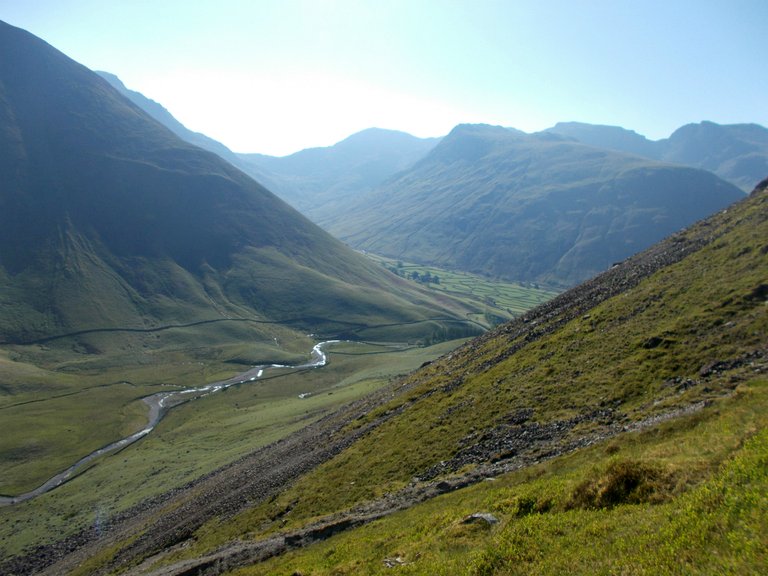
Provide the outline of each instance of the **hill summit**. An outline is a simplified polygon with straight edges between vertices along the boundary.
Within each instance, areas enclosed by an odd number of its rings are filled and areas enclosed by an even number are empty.
[[[708,170],[748,192],[768,173],[768,128],[755,124],[741,124],[721,125],[707,120],[696,124],[687,124],[674,131],[669,138],[652,141],[634,132],[615,126],[594,125],[577,122],[561,122],[546,131],[563,135],[591,145],[639,155],[654,159]]]

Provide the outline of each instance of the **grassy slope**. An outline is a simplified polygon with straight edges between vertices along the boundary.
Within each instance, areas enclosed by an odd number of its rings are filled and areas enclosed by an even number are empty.
[[[300,527],[309,520],[400,489],[437,462],[451,460],[464,441],[476,441],[483,433],[522,409],[532,409],[532,419],[543,425],[602,408],[613,408],[619,423],[652,418],[702,401],[713,402],[701,415],[640,436],[665,477],[673,478],[673,488],[659,488],[660,499],[671,497],[666,526],[673,547],[696,552],[700,536],[686,531],[678,516],[735,530],[734,542],[723,536],[718,544],[730,555],[722,561],[753,566],[756,542],[766,539],[764,507],[746,505],[765,484],[764,436],[748,441],[753,432],[764,434],[764,376],[755,370],[765,369],[764,357],[768,328],[765,287],[768,274],[768,195],[763,193],[686,233],[718,236],[717,240],[679,263],[662,269],[628,293],[614,297],[548,335],[526,344],[524,335],[515,343],[504,330],[470,344],[413,375],[403,383],[406,391],[369,416],[403,410],[344,452],[300,480],[275,500],[223,523],[203,527],[187,555],[199,554],[232,538]],[[575,537],[590,536],[590,548],[610,546],[610,532],[596,527],[583,531],[565,509],[571,493],[590,465],[606,472],[611,450],[595,448],[572,477],[554,475],[550,483],[521,489],[553,491],[552,507],[561,509],[567,523],[557,529],[558,520],[542,520],[544,529]],[[489,541],[490,570],[514,573],[514,550],[532,549],[531,563],[540,556],[558,561],[532,539],[525,540],[527,523],[511,529],[509,540]],[[637,514],[635,525],[652,525],[653,515],[665,513],[643,503],[640,508],[618,508],[630,516],[611,519],[617,526]],[[744,496],[730,492],[706,504],[711,492],[727,490],[722,479],[731,473],[746,486]],[[584,420],[562,438],[559,445],[600,429],[594,421]],[[707,555],[685,557],[700,571],[707,571]],[[719,476],[713,471],[733,454],[736,462]],[[458,518],[448,501],[436,516]],[[449,561],[449,556],[438,554],[424,572]],[[369,557],[365,570],[375,571],[381,559]],[[685,432],[699,421],[715,429]],[[604,553],[604,562],[623,556],[620,551]],[[734,556],[742,548],[754,554],[744,560]],[[692,449],[665,455],[688,442]],[[649,548],[654,547],[655,534],[645,533]],[[416,526],[405,538],[420,540]],[[720,400],[738,386],[740,391],[729,400]],[[634,440],[619,438],[619,451]],[[715,361],[722,363],[718,370],[704,370]],[[523,345],[517,353],[507,354],[514,344]],[[278,572],[290,571],[277,559]],[[753,413],[737,425],[743,411]],[[518,527],[522,543],[514,544]],[[539,522],[537,515],[524,522]],[[328,566],[341,566],[331,558]]]
[[[628,434],[605,445],[600,445],[439,498],[316,545],[233,573],[239,576],[300,573],[304,575],[349,574],[391,574],[385,559],[400,559],[398,574],[618,574],[753,574],[768,562],[764,540],[768,530],[768,437],[767,431],[768,382],[764,379],[741,385],[734,397],[719,401],[704,412],[644,432]],[[611,471],[629,463],[636,468],[661,470],[671,481],[653,494],[653,500],[599,507],[575,506],[574,495],[580,493],[580,487],[602,482],[607,488],[616,477]],[[501,522],[494,526],[464,524],[464,517],[477,512],[492,513]]]
[[[91,469],[52,492],[20,505],[0,509],[0,557],[18,554],[22,548],[52,541],[114,514],[144,499],[158,495],[192,480],[282,437],[317,418],[333,407],[353,400],[385,385],[392,378],[416,367],[455,347],[456,343],[449,342],[426,348],[345,343],[330,348],[330,364],[319,370],[293,372],[288,375],[261,380],[255,384],[233,387],[224,392],[173,409],[150,436],[127,449],[97,461]],[[48,388],[51,398],[23,406],[0,407],[5,432],[0,439],[0,452],[19,449],[19,434],[40,445],[43,452],[29,455],[2,469],[0,491],[14,493],[15,489],[28,489],[72,461],[74,455],[87,453],[95,441],[97,446],[112,440],[113,427],[127,422],[102,407],[104,432],[87,425],[93,417],[90,411],[84,420],[69,419],[77,409],[83,411],[106,394],[114,394],[113,386],[77,392],[75,397],[84,397],[84,405],[63,402],[73,396],[55,398],[54,390],[61,394],[68,393],[65,385],[57,381]],[[64,407],[63,421],[46,422],[37,429],[35,413],[55,414],[59,407]],[[81,446],[75,446],[68,452],[67,436],[76,432],[87,434]],[[47,447],[39,436],[47,431],[63,436]],[[195,362],[188,375],[187,383],[198,383],[200,366]],[[5,429],[5,414],[10,414],[19,429]],[[310,398],[299,399],[297,394],[311,392]],[[46,384],[45,379],[38,379],[39,387]],[[305,353],[292,358],[307,359]],[[138,369],[131,375],[142,376]]]

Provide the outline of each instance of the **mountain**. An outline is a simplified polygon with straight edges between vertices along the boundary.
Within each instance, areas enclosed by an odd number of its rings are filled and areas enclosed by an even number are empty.
[[[188,129],[181,123],[162,105],[136,91],[128,89],[116,75],[103,71],[95,71],[98,75],[105,79],[110,85],[157,121],[168,128],[181,139],[196,146],[215,153],[234,165],[238,166],[238,156],[223,144],[203,134]]]
[[[631,130],[616,126],[596,125],[577,122],[559,122],[553,127],[544,131],[572,138],[591,146],[654,158],[658,159],[657,143]]]
[[[768,129],[756,124],[744,124],[722,125],[707,121],[696,124],[688,124],[678,129],[667,139],[652,141],[634,132],[618,127],[586,124],[575,122],[559,123],[546,131],[573,138],[586,144],[641,155],[658,160],[680,164],[708,170],[749,192],[768,170]]]
[[[439,142],[438,138],[418,138],[403,132],[375,128],[371,128],[354,134],[333,146],[307,149],[285,157],[274,157],[255,154],[240,154],[245,170],[255,170],[268,174],[275,193],[315,221],[320,222],[341,210],[347,201],[375,187],[388,178],[410,166],[429,152]]]
[[[427,153],[439,142],[439,138],[418,138],[404,132],[374,128],[363,130],[332,146],[306,149],[284,157],[247,153],[236,154],[219,142],[188,129],[161,105],[138,92],[128,89],[113,73],[97,72],[122,94],[185,141],[215,153],[242,170],[314,221],[323,220],[343,209],[348,199],[371,189],[398,172],[407,168]]]
[[[183,141],[112,88],[106,81],[25,31],[1,23],[0,32],[0,180],[0,333],[3,343],[31,342],[69,334],[118,329],[140,331],[175,325],[195,325],[189,330],[206,339],[207,322],[232,322],[230,338],[239,330],[262,331],[271,323],[286,323],[305,332],[370,336],[378,331],[370,326],[412,323],[412,337],[425,337],[444,328],[430,318],[457,319],[429,296],[342,245],[250,178],[215,155]]]
[[[768,170],[768,129],[756,124],[721,125],[710,122],[702,122],[698,124],[689,124],[678,129],[666,140],[660,140],[661,158],[666,161],[679,163],[709,170],[745,190],[751,190],[764,176]]]
[[[114,74],[103,71],[95,72],[107,81],[119,92],[157,121],[161,123],[184,141],[214,153],[236,167],[243,171],[265,187],[274,192],[276,185],[272,176],[256,167],[243,162],[241,156],[232,151],[225,145],[201,133],[190,130],[175,118],[164,106],[136,91],[127,88],[121,80]]]
[[[706,171],[670,165],[582,144],[552,133],[532,134],[484,125],[461,125],[454,129],[434,150],[410,169],[387,181],[373,192],[349,201],[344,211],[323,224],[338,237],[357,248],[396,258],[517,280],[572,286],[685,226],[743,197],[741,191]]]
[[[127,89],[117,77],[104,71],[99,73],[135,103],[186,141],[214,152],[241,169],[322,225],[331,225],[339,212],[345,211],[347,200],[371,189],[413,164],[438,144],[439,138],[419,139],[403,133],[372,128],[361,132],[331,147],[307,149],[286,157],[274,157],[257,154],[235,154],[219,142],[185,128],[162,106],[138,93]],[[697,124],[688,124],[678,129],[667,139],[652,141],[634,131],[619,127],[575,122],[560,122],[543,132],[563,136],[592,146],[707,170],[748,192],[768,170],[768,129],[756,124],[721,125],[707,121]]]
[[[100,575],[131,567],[132,573],[176,575],[197,573],[280,574],[388,573],[394,568],[418,574],[649,574],[759,574],[766,561],[768,470],[768,311],[768,178],[749,197],[634,256],[602,274],[393,383],[391,387],[207,477],[50,548],[35,550],[3,567],[11,573],[86,571]]]

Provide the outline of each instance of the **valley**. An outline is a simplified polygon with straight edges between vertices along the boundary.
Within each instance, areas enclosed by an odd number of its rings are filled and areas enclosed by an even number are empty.
[[[0,506],[14,505],[31,499],[54,489],[70,479],[81,469],[97,458],[113,452],[120,451],[149,434],[158,424],[170,409],[185,403],[226,390],[233,386],[245,385],[259,380],[274,377],[273,372],[299,371],[322,367],[327,363],[327,355],[324,349],[330,345],[339,343],[339,341],[325,341],[317,344],[312,348],[310,362],[295,366],[278,364],[258,365],[245,372],[223,381],[215,382],[201,386],[173,391],[160,392],[141,398],[148,408],[147,423],[142,429],[97,450],[83,457],[70,467],[49,479],[34,490],[11,497],[0,497]],[[312,393],[304,393],[298,396],[303,399]]]
[[[365,255],[379,263],[392,272],[400,276],[422,284],[438,292],[443,292],[482,309],[482,313],[476,313],[470,317],[489,328],[499,323],[513,318],[536,306],[545,302],[558,294],[558,290],[535,284],[514,283],[473,274],[466,272],[410,263],[369,253]]]
[[[421,138],[397,130],[366,128],[330,146],[305,149],[285,157],[239,153],[183,125],[164,106],[126,87],[114,74],[93,72],[34,35],[0,21],[0,267],[0,574],[192,576],[279,574],[464,574],[476,576],[531,574],[753,574],[768,563],[768,131],[758,124],[688,124],[656,142],[622,128],[565,121],[539,133],[479,123],[458,124],[443,137]]]
[[[0,513],[0,540],[5,554],[17,553],[21,546],[37,545],[54,535],[69,534],[90,525],[101,516],[102,521],[143,500],[159,496],[173,487],[181,487],[216,468],[242,457],[260,445],[266,445],[313,422],[331,409],[376,391],[394,377],[433,359],[459,344],[450,342],[425,348],[411,345],[341,342],[328,348],[329,364],[318,370],[308,365],[266,371],[254,381],[234,378],[217,394],[209,394],[192,403],[186,402],[170,409],[151,434],[145,435],[134,444],[88,462],[84,470],[54,490],[19,505],[7,506]],[[71,459],[75,449],[66,442],[72,428],[100,448],[105,433],[91,421],[83,421],[78,413],[94,414],[93,407],[81,405],[88,390],[65,397],[39,398],[37,405],[52,405],[38,416],[33,412],[14,407],[13,418],[3,418],[3,450],[45,441],[51,457],[43,458],[33,452],[18,457],[15,466],[4,468],[2,492],[6,494],[35,487],[53,465],[66,460],[53,456],[58,452]],[[107,432],[113,429],[112,421],[125,414],[127,407],[111,409],[102,403]],[[184,393],[185,388],[165,385],[154,396]],[[141,416],[147,413],[141,399],[129,403]],[[54,411],[63,413],[67,417],[60,421],[49,416]],[[14,426],[27,435],[21,439],[11,432]],[[82,441],[77,447],[81,451],[88,445]],[[139,423],[137,430],[145,428],[147,424]]]
[[[593,542],[610,536],[596,527],[605,522],[618,525],[633,517],[624,537],[653,542],[655,531],[644,528],[656,518],[665,530],[676,531],[678,511],[705,530],[703,537],[675,541],[674,552],[611,555],[609,546],[588,547],[595,553],[568,553],[583,574],[617,560],[664,568],[684,553],[694,567],[710,560],[708,538],[731,560],[741,559],[732,546],[751,546],[764,515],[742,517],[740,499],[765,498],[764,410],[766,360],[765,261],[766,190],[668,240],[406,376],[258,451],[124,516],[116,515],[112,524],[94,524],[63,547],[30,552],[29,560],[53,553],[55,570],[76,573],[103,573],[124,565],[129,573],[182,574],[201,569],[221,574],[243,566],[243,573],[332,572],[342,566],[354,571],[366,565],[374,573],[388,569],[385,560],[397,558],[417,574],[441,567],[482,575],[489,564],[501,574],[509,562],[523,562],[525,567],[559,566],[557,553],[519,556],[531,544],[526,529],[549,542],[555,527],[565,525],[571,535],[583,523]],[[611,482],[612,466],[623,466],[643,480],[625,485],[605,504],[589,491],[590,483]],[[706,536],[719,528],[704,528],[710,511],[735,515],[726,537]],[[736,508],[704,501],[709,490],[725,491],[736,473],[739,490],[726,495]],[[490,513],[501,523],[498,529],[462,522],[472,512]],[[259,560],[308,546],[262,565]],[[216,426],[217,442],[228,427]],[[760,561],[758,557],[743,559],[747,566]],[[218,402],[230,392],[205,401]]]
[[[302,373],[311,384],[316,378],[305,372],[311,368],[325,366],[325,354],[319,344],[313,345],[310,361],[291,366],[291,362],[301,362],[302,354],[292,351],[304,341],[308,347],[313,340],[297,338],[284,328],[269,342],[252,342],[247,353],[243,344],[233,347],[233,358],[215,366],[193,358],[209,358],[210,353],[176,350],[156,351],[146,371],[133,367],[131,381],[117,379],[129,377],[130,372],[123,363],[141,364],[140,355],[130,361],[122,355],[109,359],[97,355],[95,365],[83,360],[73,362],[65,347],[71,344],[74,349],[86,333],[58,337],[5,350],[5,362],[1,364],[6,380],[27,378],[36,371],[38,378],[46,371],[25,363],[23,359],[40,364],[41,352],[33,349],[44,346],[48,362],[56,353],[69,361],[51,366],[45,377],[51,380],[51,388],[31,389],[31,382],[12,396],[13,402],[0,404],[0,411],[5,411],[7,428],[0,443],[0,454],[17,454],[13,459],[20,462],[6,467],[0,492],[0,506],[18,503],[46,492],[71,479],[78,470],[92,466],[92,461],[114,451],[120,451],[147,435],[169,411],[182,403],[215,393],[279,377]],[[439,289],[486,311],[468,315],[467,321],[490,327],[489,319],[496,320],[521,313],[554,296],[554,292],[487,280],[465,274],[430,268],[445,279]],[[323,346],[331,346],[335,355],[376,356],[369,367],[361,362],[356,373],[345,377],[341,383],[362,378],[380,365],[392,364],[387,370],[404,370],[418,359],[431,360],[434,353],[459,344],[450,342],[434,347],[402,343],[376,343],[327,341]],[[271,355],[274,360],[267,364],[260,364],[222,380],[211,382],[211,377],[229,372],[234,366],[257,362],[260,353]],[[66,385],[75,369],[80,379],[92,372],[91,381],[106,382],[114,370],[115,384]],[[98,404],[105,419],[97,429],[81,421],[81,414],[93,411]],[[135,334],[141,330],[110,329],[89,332],[91,338],[123,333]],[[136,385],[151,372],[156,375],[168,372],[165,385],[159,382]],[[20,431],[34,423],[36,434],[19,438],[10,432],[18,421]],[[45,476],[64,466],[67,458],[77,458],[77,463],[38,485]],[[34,455],[41,442],[47,445],[44,459]],[[405,272],[427,271],[414,265],[403,265]],[[91,453],[83,456],[82,449],[88,446],[97,446]],[[187,327],[165,327],[161,332],[173,332]],[[190,389],[188,384],[201,379],[207,382]],[[141,414],[148,410],[147,422],[139,425]],[[119,440],[114,437],[120,431],[125,431],[126,438]],[[76,447],[66,438],[69,434],[77,438]],[[387,260],[367,255],[382,264]],[[187,382],[186,387],[179,387],[178,380]],[[384,376],[382,372],[370,385]],[[491,294],[495,303],[488,302]]]

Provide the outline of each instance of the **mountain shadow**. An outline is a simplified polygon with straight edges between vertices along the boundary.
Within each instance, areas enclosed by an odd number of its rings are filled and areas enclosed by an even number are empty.
[[[218,156],[187,143],[116,91],[109,83],[29,33],[4,23],[0,25],[0,212],[0,333],[5,342],[25,342],[67,333],[114,327],[143,328],[227,318],[245,318],[267,322],[288,322],[301,330],[348,334],[376,325],[419,324],[409,332],[422,338],[444,328],[429,319],[458,320],[457,316],[423,292],[345,247],[256,182]]]

